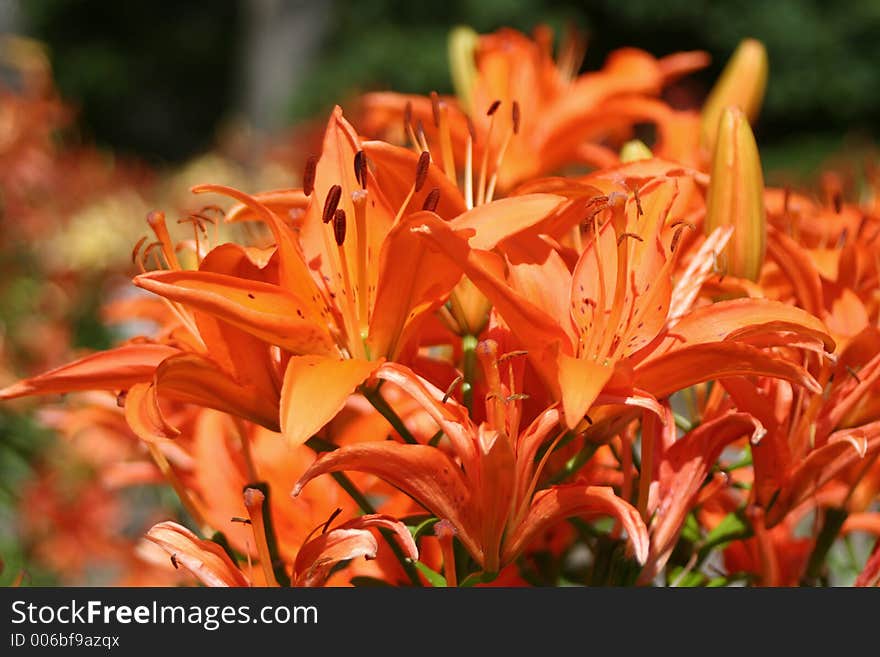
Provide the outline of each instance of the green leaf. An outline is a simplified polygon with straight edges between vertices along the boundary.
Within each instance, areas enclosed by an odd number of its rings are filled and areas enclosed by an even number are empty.
[[[444,576],[430,568],[421,562],[415,562],[416,567],[426,578],[431,586],[441,588],[447,587],[446,579]]]
[[[693,513],[689,513],[687,517],[683,528],[681,532],[681,537],[687,541],[694,543],[700,540],[701,534],[699,525]]]
[[[750,449],[744,453],[742,458],[738,461],[724,468],[725,471],[730,472],[740,469],[745,467],[752,466],[753,462],[752,454]]]
[[[432,516],[422,521],[418,524],[414,526],[407,526],[413,537],[414,541],[418,541],[421,536],[428,535],[430,531],[439,520],[438,518]]]
[[[231,547],[224,533],[220,531],[215,531],[213,535],[210,538],[211,541],[219,545],[229,557],[233,563],[237,563],[240,555],[236,554]]]
[[[677,427],[681,429],[685,432],[691,431],[694,427],[693,423],[688,419],[678,413],[673,413],[674,421]]]
[[[705,558],[712,549],[726,544],[732,541],[750,537],[752,533],[751,527],[743,515],[743,510],[741,509],[730,513],[706,536],[700,548],[700,554],[701,558]]]
[[[705,576],[700,572],[692,570],[688,572],[684,573],[684,567],[677,567],[670,570],[667,579],[669,586],[674,586],[680,588],[687,588],[698,587],[704,584],[705,580]]]

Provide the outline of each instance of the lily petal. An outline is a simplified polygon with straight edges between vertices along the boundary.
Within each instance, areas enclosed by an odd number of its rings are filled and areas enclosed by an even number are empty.
[[[814,378],[803,368],[750,345],[733,342],[715,342],[688,346],[650,360],[637,366],[635,370],[635,379],[637,386],[660,398],[698,383],[734,376],[767,376],[784,379],[803,386],[812,392],[819,393],[821,388]]]
[[[159,406],[154,383],[139,383],[132,386],[128,391],[125,397],[125,418],[128,425],[137,436],[147,442],[156,442],[165,439],[173,439],[179,435],[180,431],[173,427],[166,421]]]
[[[211,272],[177,271],[163,271],[138,275],[134,280],[136,285],[169,299],[213,315],[268,342],[300,354],[331,352],[334,344],[327,330],[322,326],[320,317],[310,313],[310,305],[284,288],[274,285]]]
[[[385,193],[392,208],[399,208],[413,184],[419,156],[411,150],[390,144],[383,141],[363,141],[361,146],[367,157],[375,166],[374,170],[378,185]],[[439,190],[439,200],[435,212],[446,220],[451,219],[467,211],[461,193],[438,166],[432,164],[428,169],[425,181],[420,192],[415,193],[408,207],[410,212],[421,209],[428,194],[435,188]]]
[[[159,546],[169,554],[175,562],[188,570],[205,585],[212,587],[250,586],[250,583],[233,563],[221,546],[212,541],[200,539],[191,531],[175,522],[165,521],[155,525],[148,531],[146,538]]]
[[[251,196],[234,188],[218,185],[199,185],[192,188],[193,193],[216,193],[231,197],[251,209],[269,228],[274,236],[279,257],[280,284],[298,298],[304,300],[308,305],[309,310],[308,314],[314,316],[323,316],[327,311],[321,299],[320,293],[313,280],[295,238],[293,231],[275,214]]]
[[[524,344],[530,345],[529,358],[547,384],[554,387],[558,385],[555,369],[556,355],[561,348],[571,348],[568,336],[555,319],[507,284],[503,277],[504,262],[494,253],[471,248],[465,239],[455,232],[443,221],[426,222],[413,229],[439,247],[471,280],[476,286],[494,305],[496,310]]]
[[[767,524],[769,528],[781,521],[790,510],[806,499],[827,482],[847,467],[858,460],[864,459],[868,454],[874,454],[880,451],[880,420],[859,428],[842,430],[832,434],[825,445],[814,450],[796,466],[774,503],[767,511]]]
[[[156,344],[130,344],[124,346],[90,355],[39,375],[26,379],[0,390],[0,399],[9,399],[31,395],[46,395],[88,390],[117,390],[126,389],[137,383],[150,381],[157,367],[163,360],[180,352],[172,347]]]
[[[292,445],[297,446],[305,442],[335,416],[343,407],[353,391],[381,365],[381,361],[368,361],[360,359],[337,359],[311,355],[289,358],[281,393],[280,412],[281,431]]]
[[[418,560],[418,550],[411,534],[403,523],[390,516],[378,514],[369,514],[347,522],[309,541],[300,550],[295,561],[296,582],[297,586],[320,586],[325,583],[335,565],[340,562],[361,557],[372,559],[376,557],[378,550],[378,543],[369,528],[387,529],[393,532],[407,557],[414,560]]]
[[[659,336],[660,344],[649,347],[650,353],[642,363],[648,362],[669,352],[698,343],[706,343],[727,339],[737,331],[759,325],[768,325],[768,330],[781,330],[801,333],[809,337],[821,339],[829,353],[834,350],[835,344],[822,321],[802,309],[776,301],[765,299],[744,298],[715,303],[693,310]]]
[[[280,217],[291,217],[292,212],[306,210],[309,200],[302,189],[279,189],[252,195],[251,197],[271,212]],[[226,213],[224,220],[229,223],[247,221],[262,221],[264,217],[245,204],[237,204]]]
[[[377,377],[395,384],[408,393],[437,423],[451,442],[459,458],[466,464],[470,464],[476,456],[472,441],[470,437],[475,430],[469,418],[466,408],[460,405],[454,400],[450,399],[443,403],[444,393],[406,367],[396,363],[387,363],[376,371]]]
[[[648,583],[659,570],[663,568],[677,541],[678,536],[710,468],[714,464],[724,447],[731,442],[746,435],[751,435],[753,441],[763,433],[763,426],[749,414],[731,412],[717,419],[704,423],[681,438],[666,450],[658,471],[659,486],[658,493],[659,504],[651,524],[651,543],[648,563],[639,580]]]
[[[799,306],[811,314],[820,315],[824,309],[824,303],[822,285],[819,273],[808,253],[792,239],[772,226],[768,226],[768,233],[767,256],[775,262],[785,276],[789,279]]]
[[[648,558],[649,546],[648,532],[637,510],[627,502],[615,494],[611,487],[585,486],[579,483],[566,486],[558,486],[538,492],[535,496],[528,514],[521,524],[515,529],[505,543],[503,562],[507,563],[515,559],[520,552],[537,536],[543,531],[568,518],[577,516],[590,520],[598,517],[609,516],[618,520],[626,531],[637,560],[643,565]]]
[[[873,550],[866,563],[863,569],[854,582],[854,586],[859,587],[868,587],[880,585],[880,539],[878,539]]]
[[[193,353],[181,353],[165,360],[157,369],[154,377],[155,393],[162,397],[168,397],[182,402],[204,406],[245,418],[273,430],[278,430],[278,397],[266,395],[264,390],[238,383],[222,370],[209,358]]]
[[[569,429],[573,428],[582,421],[590,407],[596,400],[605,385],[610,379],[614,371],[613,363],[601,363],[589,358],[576,358],[560,353],[558,362],[559,380],[559,386],[562,393],[562,401],[565,423]]]
[[[439,306],[460,279],[461,273],[458,267],[449,262],[448,258],[412,229],[428,222],[442,222],[435,214],[428,212],[417,212],[405,218],[392,228],[383,243],[379,259],[379,272],[375,302],[370,321],[368,344],[374,357],[385,356],[390,358],[396,356],[422,324],[430,312]]]
[[[475,559],[482,562],[483,554],[475,533],[471,513],[471,494],[459,466],[441,451],[433,447],[395,443],[386,441],[354,444],[342,447],[319,458],[300,478],[291,493],[295,497],[309,481],[322,474],[346,470],[352,470],[373,474],[404,492],[438,517],[447,520],[454,525],[462,542]]]
[[[502,240],[530,228],[544,220],[566,200],[564,197],[550,194],[527,194],[502,199],[481,205],[452,219],[448,224],[455,229],[474,229],[476,234],[468,241],[472,248],[491,250]]]

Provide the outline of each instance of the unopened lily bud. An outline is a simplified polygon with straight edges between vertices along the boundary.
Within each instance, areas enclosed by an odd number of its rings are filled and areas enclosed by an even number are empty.
[[[620,150],[620,159],[621,163],[628,163],[652,158],[653,154],[649,148],[640,140],[635,140],[627,141]]]
[[[713,155],[705,224],[707,234],[722,226],[734,226],[734,231],[726,250],[729,274],[755,281],[759,277],[766,250],[766,220],[763,196],[764,186],[760,159],[755,139],[745,115],[739,108],[729,107],[724,110],[720,119],[716,146]]]
[[[472,110],[472,90],[477,73],[475,61],[475,52],[480,36],[470,27],[460,26],[455,28],[450,32],[448,40],[448,50],[451,75],[455,92],[463,109],[469,114]]]
[[[760,41],[750,38],[741,41],[706,100],[701,115],[701,141],[707,153],[711,153],[714,149],[719,120],[725,108],[731,106],[739,107],[751,123],[755,121],[760,111],[765,92],[768,72],[768,61],[766,49]]]

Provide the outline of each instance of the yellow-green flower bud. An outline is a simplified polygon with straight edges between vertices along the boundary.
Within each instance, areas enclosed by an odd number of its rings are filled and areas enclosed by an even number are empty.
[[[714,149],[719,120],[725,108],[731,106],[739,107],[752,123],[757,119],[763,100],[768,76],[768,57],[764,45],[756,39],[749,38],[741,41],[706,100],[701,115],[701,142],[707,153],[711,153]]]
[[[720,226],[733,225],[734,231],[726,250],[727,271],[732,275],[756,281],[760,274],[766,251],[766,219],[763,194],[764,186],[760,159],[755,139],[745,114],[737,107],[728,107],[722,111],[712,163],[705,226],[707,235]]]
[[[621,163],[628,163],[641,160],[651,159],[654,155],[649,148],[640,140],[637,139],[626,142],[621,149],[620,154],[620,159]]]

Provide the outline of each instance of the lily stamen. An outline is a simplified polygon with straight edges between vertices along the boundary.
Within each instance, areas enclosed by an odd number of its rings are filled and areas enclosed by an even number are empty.
[[[354,160],[354,171],[356,178],[364,191],[367,187],[367,160],[366,155],[363,150],[359,150],[355,155]]]
[[[413,128],[412,119],[412,103],[408,101],[405,107],[403,121],[404,127],[404,131],[407,135],[412,145],[413,149],[417,152],[421,150],[419,141]]]
[[[316,156],[312,155],[307,159],[304,170],[302,187],[304,193],[307,197],[311,195],[314,190],[314,186],[316,174],[317,160]]]
[[[520,116],[520,111],[518,101],[513,101],[512,110],[512,121],[499,150],[494,165],[494,170],[485,197],[485,202],[488,203],[492,201],[494,197],[494,193],[498,178],[498,174],[503,162],[511,140],[519,132]]]
[[[465,155],[464,188],[464,195],[467,209],[471,210],[474,206],[473,181],[473,151],[476,138],[475,128],[471,119],[466,116],[466,121],[468,132],[466,144]]]
[[[330,223],[334,216],[340,202],[342,189],[340,185],[337,184],[332,186],[328,192],[324,205],[322,216],[322,220],[324,224]]]
[[[421,153],[417,165],[414,183],[401,205],[391,225],[397,225],[402,218],[414,195],[419,192],[424,185],[427,176],[431,158],[430,152],[425,148]]]
[[[435,212],[439,202],[440,196],[440,189],[434,186],[426,197],[421,210]]]
[[[345,299],[344,328],[349,337],[348,341],[349,351],[359,357],[365,357],[364,343],[359,338],[360,332],[358,328],[358,314],[355,303],[354,295],[347,292],[353,290],[346,252],[344,247],[347,225],[346,214],[343,209],[339,208],[335,211],[332,221],[332,227],[339,260],[339,266],[342,276],[344,286],[341,292]]]
[[[177,220],[178,225],[185,223],[188,223],[192,225],[196,258],[199,264],[201,264],[202,256],[201,244],[199,238],[199,230],[207,240],[208,234],[203,222],[196,215],[190,215]],[[178,245],[177,250],[179,250],[182,245]]]
[[[250,517],[261,567],[268,586],[279,586],[272,567],[272,560],[266,536],[265,526],[263,514],[263,504],[266,498],[261,490],[248,486],[244,491],[244,503]]]
[[[170,268],[180,270],[181,267],[176,257],[173,245],[165,221],[165,216],[163,212],[159,211],[152,211],[147,216],[147,221],[149,225],[154,232],[161,245],[163,253]]]
[[[495,115],[502,102],[499,100],[495,100],[488,109],[486,114],[490,117],[489,127],[486,136],[480,172],[480,176],[477,191],[477,205],[484,205],[486,197],[486,182],[488,166],[488,159],[492,141],[491,141],[495,123]]]
[[[451,132],[448,117],[448,108],[447,103],[437,100],[438,124],[437,126],[439,134],[441,152],[444,171],[447,177],[453,184],[457,184],[457,177]]]
[[[462,375],[458,375],[450,384],[447,388],[442,398],[441,403],[445,403],[448,401],[455,389],[457,387],[464,381],[464,377]]]
[[[135,245],[132,251],[131,258],[131,263],[139,266],[141,273],[145,273],[145,269],[142,262],[139,258],[140,250],[144,243],[149,237],[145,235],[140,238]]]
[[[636,240],[640,242],[644,241],[642,237],[635,233],[629,232],[625,232],[620,234],[617,238],[617,244],[620,245],[623,241],[623,240],[627,238],[631,238]]]
[[[371,305],[368,274],[368,241],[366,211],[368,192],[366,188],[366,171],[364,162],[364,168],[362,185],[363,189],[352,193],[351,198],[355,213],[355,224],[357,251],[357,277],[356,292],[358,299],[359,317],[361,331],[365,330],[370,321],[369,312]]]
[[[419,119],[416,126],[416,134],[418,138],[417,144],[422,151],[431,151],[428,143],[427,138],[422,121]]]

